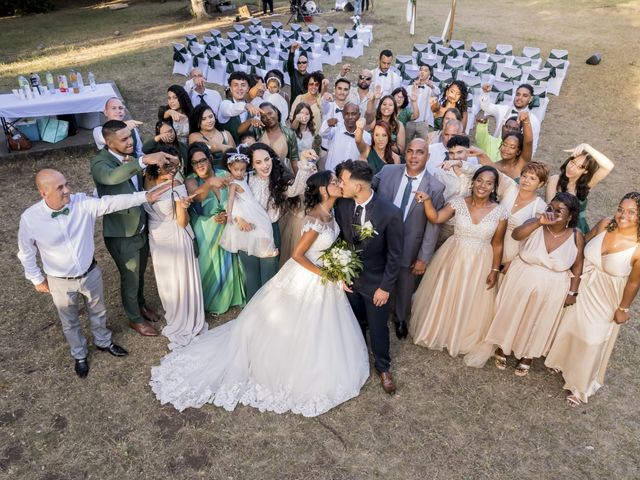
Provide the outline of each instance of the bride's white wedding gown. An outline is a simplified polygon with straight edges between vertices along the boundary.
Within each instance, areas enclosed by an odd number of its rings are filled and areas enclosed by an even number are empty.
[[[150,385],[161,404],[170,403],[179,410],[211,403],[231,411],[240,403],[260,409],[281,413],[288,411],[310,417],[319,415],[356,396],[369,376],[368,352],[361,330],[344,293],[335,283],[321,284],[321,278],[290,259],[276,275],[260,289],[236,319],[195,338],[190,345],[170,353],[162,359],[161,365],[152,368]],[[314,229],[319,235],[305,255],[317,266],[322,252],[330,247],[338,235],[338,226],[333,220],[329,225],[307,216],[302,232]]]

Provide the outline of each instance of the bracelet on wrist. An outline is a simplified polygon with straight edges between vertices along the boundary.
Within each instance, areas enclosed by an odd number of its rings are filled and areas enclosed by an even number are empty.
[[[625,313],[628,313],[630,309],[629,307],[625,308],[620,306],[619,305],[617,309]]]
[[[492,268],[492,272],[495,272],[500,273],[501,270],[498,268]]]
[[[576,291],[568,291],[567,295],[569,296],[576,297],[578,296],[578,292]]]

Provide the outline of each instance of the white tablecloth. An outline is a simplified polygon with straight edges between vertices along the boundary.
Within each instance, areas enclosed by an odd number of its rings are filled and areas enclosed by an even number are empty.
[[[112,97],[117,97],[112,85],[108,83],[96,84],[96,91],[91,90],[90,86],[85,86],[79,94],[57,92],[52,95],[48,94],[29,100],[19,98],[12,93],[0,95],[0,117],[11,118],[27,118],[81,113],[102,112],[107,100]]]

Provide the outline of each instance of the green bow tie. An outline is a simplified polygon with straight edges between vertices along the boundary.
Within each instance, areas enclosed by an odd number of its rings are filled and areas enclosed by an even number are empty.
[[[51,215],[52,218],[55,218],[60,215],[68,215],[70,210],[68,209],[70,208],[66,207],[61,210],[52,212]]]

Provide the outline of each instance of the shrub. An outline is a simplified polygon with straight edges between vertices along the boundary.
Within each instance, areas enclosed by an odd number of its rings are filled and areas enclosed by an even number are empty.
[[[0,16],[25,15],[23,14],[42,13],[53,10],[55,7],[54,3],[50,0],[0,0]]]

